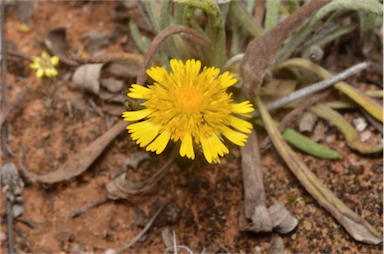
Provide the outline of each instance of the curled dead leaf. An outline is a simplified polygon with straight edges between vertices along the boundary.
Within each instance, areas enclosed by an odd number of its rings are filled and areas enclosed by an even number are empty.
[[[66,31],[68,27],[58,27],[60,28],[56,28],[49,31],[44,41],[45,46],[50,50],[53,55],[59,56],[61,62],[71,66],[77,66],[78,64],[74,61],[70,59],[66,56],[68,48],[69,48]]]
[[[78,88],[89,91],[95,94],[98,94],[100,90],[100,73],[103,66],[103,64],[86,64],[78,67],[74,73],[72,79],[74,83]]]
[[[115,178],[107,185],[108,197],[114,200],[120,199],[124,199],[130,196],[148,191],[152,188],[166,175],[174,161],[177,156],[176,150],[172,152],[172,153],[165,165],[152,176],[144,181],[139,182],[135,182],[129,179],[129,177],[126,172]]]

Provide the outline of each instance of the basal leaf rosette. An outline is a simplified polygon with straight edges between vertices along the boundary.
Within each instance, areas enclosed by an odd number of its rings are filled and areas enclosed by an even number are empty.
[[[147,70],[147,74],[154,80],[154,84],[147,87],[135,84],[130,88],[128,95],[131,98],[144,100],[143,104],[145,108],[140,110],[123,112],[124,121],[134,122],[126,127],[133,140],[142,147],[146,147],[147,151],[162,153],[170,141],[181,142],[179,152],[181,156],[191,159],[195,159],[195,149],[201,149],[208,163],[219,163],[221,157],[230,152],[223,141],[224,137],[238,146],[244,146],[253,125],[242,118],[251,118],[250,113],[254,110],[252,104],[248,101],[233,103],[232,94],[226,92],[228,87],[232,86],[238,81],[228,71],[220,75],[220,69],[213,67],[204,67],[201,71],[201,62],[193,59],[187,60],[184,64],[181,60],[171,59],[170,64],[172,70],[170,74],[164,67],[153,67]]]

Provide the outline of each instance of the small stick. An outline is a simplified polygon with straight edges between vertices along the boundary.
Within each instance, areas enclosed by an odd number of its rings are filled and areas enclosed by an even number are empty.
[[[14,254],[15,253],[14,244],[12,224],[13,220],[12,205],[12,201],[8,198],[6,198],[6,203],[7,221],[8,240],[9,246],[9,252],[10,254]]]
[[[69,216],[70,218],[74,218],[77,217],[82,214],[93,208],[95,208],[106,203],[111,200],[107,197],[101,199],[90,205],[83,207],[82,207],[71,212]]]
[[[168,201],[167,203],[160,207],[154,214],[140,233],[126,245],[124,246],[119,250],[115,253],[118,254],[122,253],[125,251],[138,241],[150,228],[160,213],[168,204]]]
[[[370,123],[370,124],[382,134],[383,134],[383,124],[373,117],[368,113],[360,107],[359,108],[359,109]]]
[[[2,71],[1,77],[2,81],[1,88],[1,110],[2,112],[6,111],[7,105],[7,86],[6,75],[7,71],[6,58],[6,46],[5,31],[4,33],[5,27],[5,1],[1,1],[0,10],[0,17],[1,25],[0,29],[1,49],[1,62],[2,60],[1,69],[1,73]],[[12,254],[15,253],[14,244],[12,224],[13,218],[12,205],[12,201],[7,196],[6,201],[7,225],[8,243],[9,247],[8,251]],[[8,141],[8,130],[5,119],[4,125],[1,129],[1,143],[2,151],[5,163],[9,163],[9,153],[7,145]]]
[[[370,62],[362,62],[364,63],[357,64],[340,73],[335,75],[328,79],[323,80],[314,84],[298,90],[292,93],[291,94],[266,105],[266,107],[269,111],[277,109],[291,102],[296,100],[310,95],[314,93],[324,89],[332,85],[337,82],[345,79],[351,76],[360,71],[364,70],[368,68],[372,65]],[[253,114],[255,114],[256,110]]]
[[[131,61],[135,62],[140,63],[143,61],[143,56],[139,54],[125,53],[109,53],[105,55],[90,57],[86,57],[84,58],[77,55],[73,53],[68,53],[67,56],[70,59],[80,64],[88,64],[105,63],[119,61]]]

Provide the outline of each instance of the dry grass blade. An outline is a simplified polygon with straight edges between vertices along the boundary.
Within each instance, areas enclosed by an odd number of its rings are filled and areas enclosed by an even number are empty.
[[[159,208],[158,209],[147,223],[141,232],[133,239],[127,244],[115,253],[119,254],[122,253],[123,253],[139,240],[140,240],[140,238],[144,236],[144,235],[151,227],[160,213],[169,203],[168,201],[167,203]]]
[[[346,140],[349,147],[360,152],[361,153],[366,154],[375,153],[383,151],[383,147],[381,144],[373,145],[368,144],[361,141],[359,135],[355,129],[336,111],[324,105],[319,104],[308,109],[320,117],[330,122],[338,128],[344,135]]]
[[[121,121],[117,123],[117,124],[95,140],[79,153],[75,154],[72,158],[69,159],[58,169],[49,173],[40,175],[28,172],[24,172],[30,180],[45,183],[51,184],[67,180],[74,177],[79,175],[87,170],[90,165],[95,161],[104,150],[110,142],[116,138],[125,128],[128,123]]]
[[[383,108],[369,97],[360,91],[355,88],[344,82],[338,82],[338,83],[334,85],[334,87],[344,93],[363,108],[370,114],[375,118],[381,122],[383,122]]]
[[[303,186],[321,206],[325,208],[346,230],[355,240],[371,244],[378,244],[382,242],[382,236],[366,221],[361,218],[351,210],[327,188],[323,185],[291,148],[286,144],[281,135],[275,126],[269,113],[261,101],[259,97],[256,97],[256,103],[268,132],[277,151]]]
[[[169,36],[180,33],[183,33],[188,36],[189,39],[207,48],[211,47],[209,40],[196,31],[186,26],[180,25],[174,25],[176,26],[171,26],[164,29],[159,33],[156,36],[153,40],[146,54],[141,68],[137,76],[137,84],[143,84],[146,79],[146,70],[148,69],[151,62],[154,56],[159,50],[161,45]]]

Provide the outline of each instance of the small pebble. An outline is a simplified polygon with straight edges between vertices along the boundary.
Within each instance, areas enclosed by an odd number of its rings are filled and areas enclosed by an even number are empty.
[[[6,239],[7,241],[7,237],[6,233],[2,232],[0,232],[0,243],[5,241]]]
[[[108,248],[105,252],[105,254],[116,254],[117,252],[115,249],[111,248],[109,250]]]
[[[308,231],[310,231],[312,228],[312,223],[311,223],[308,221],[304,221],[304,229]]]
[[[255,246],[255,251],[257,252],[261,252],[261,247],[259,246]]]
[[[327,143],[331,143],[335,141],[335,135],[332,134],[332,135],[327,136],[325,139],[325,140]]]
[[[360,133],[360,140],[363,142],[365,142],[369,140],[372,134],[372,132],[368,130],[366,130]]]
[[[355,126],[357,131],[360,132],[364,131],[366,129],[367,125],[368,125],[366,120],[364,118],[360,117],[353,119],[353,122]]]
[[[353,174],[358,175],[363,174],[364,170],[364,166],[362,164],[352,163],[348,166],[348,168]]]
[[[371,166],[371,169],[374,173],[379,174],[383,173],[383,164],[381,163],[377,164],[375,164]]]

